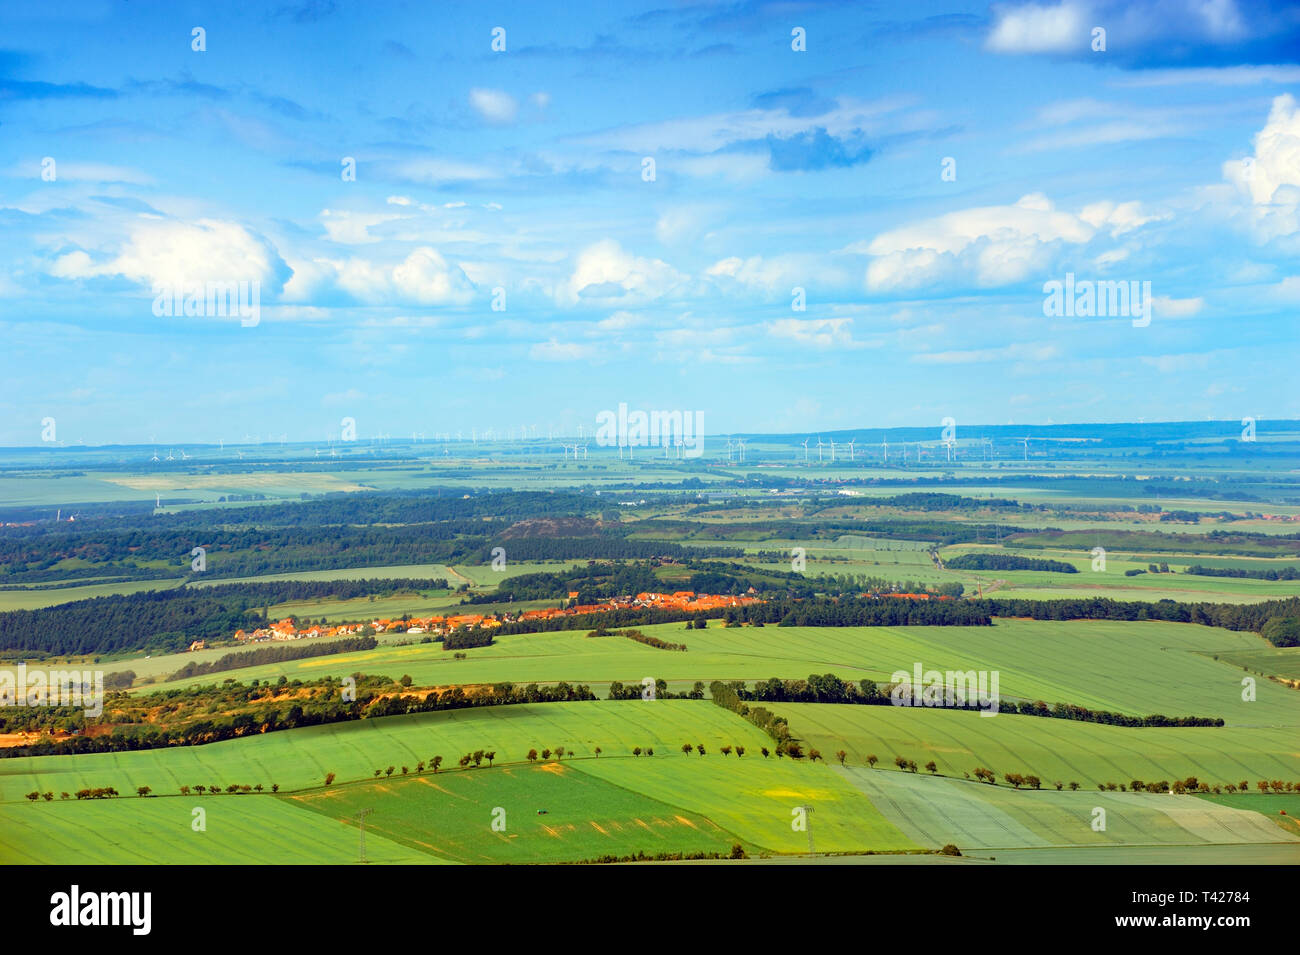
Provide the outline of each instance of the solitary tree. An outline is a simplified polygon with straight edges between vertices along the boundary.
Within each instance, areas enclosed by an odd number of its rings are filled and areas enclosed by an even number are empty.
[[[874,768],[874,766],[878,761],[878,757],[874,754],[870,754],[866,757],[866,761],[871,768]]]
[[[699,755],[701,756],[705,755],[706,751],[704,745],[701,743],[695,745]]]
[[[389,765],[385,770],[385,777],[391,777],[391,776],[395,769],[394,765]]]
[[[147,796],[151,791],[151,789],[148,785],[144,786],[137,787],[138,796],[142,797]]]
[[[484,756],[488,760],[490,768],[496,755],[495,751],[489,751],[484,754]]]
[[[527,760],[531,761],[535,761],[538,757],[538,753],[536,749],[530,749],[526,756]]]
[[[742,757],[745,753],[745,746],[737,744],[735,747],[735,751],[738,757]]]
[[[937,765],[935,761],[931,760],[924,765],[927,771],[933,775],[937,773]]]
[[[841,750],[836,751],[835,756],[837,758],[843,767],[847,758],[847,754],[845,750],[841,749]]]
[[[635,746],[632,751],[634,756],[639,757],[642,751],[640,746]]]
[[[729,745],[725,745],[720,748],[720,752],[725,756],[729,756],[733,748]]]
[[[335,778],[335,773],[331,772],[326,775],[325,780],[325,786],[331,786],[336,777]]]
[[[598,757],[601,755],[602,751],[601,747],[596,746],[594,750],[595,755]]]
[[[693,745],[689,743],[684,743],[681,748],[681,751],[685,754],[689,754],[693,749]]]

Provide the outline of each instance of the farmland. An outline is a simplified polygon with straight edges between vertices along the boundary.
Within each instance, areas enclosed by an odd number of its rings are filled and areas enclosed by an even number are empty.
[[[363,809],[370,863],[548,864],[620,859],[954,861],[933,854],[950,842],[966,853],[955,864],[1169,860],[1296,861],[1300,834],[1289,821],[1300,774],[1296,646],[1285,645],[1300,584],[1284,572],[1300,563],[1298,490],[1266,469],[1233,469],[1230,491],[1261,499],[1244,504],[1207,488],[1160,497],[1135,486],[1123,461],[1045,450],[1041,461],[884,466],[879,458],[806,464],[786,439],[750,442],[765,470],[660,459],[632,463],[607,452],[574,463],[487,442],[446,455],[412,444],[385,460],[323,463],[300,448],[260,448],[215,464],[199,448],[167,474],[149,474],[88,451],[69,451],[78,471],[6,472],[9,559],[0,575],[0,637],[13,633],[0,674],[13,676],[17,663],[91,668],[130,683],[99,718],[7,708],[0,782],[0,860],[11,862],[322,864],[356,860]],[[828,673],[849,688],[886,687],[915,669],[995,675],[1002,713],[805,701]],[[310,649],[307,625],[371,627],[379,645],[168,680],[181,668],[245,651]],[[717,609],[664,620],[633,599],[639,590],[717,594]],[[530,627],[521,612],[611,601],[624,609],[610,632],[591,619]],[[460,614],[493,617],[497,631],[458,644],[411,621]],[[180,612],[199,595],[233,623],[195,650]],[[979,598],[1028,600],[1060,612],[971,620],[962,610]],[[134,629],[117,604],[82,600],[147,594],[161,633]],[[714,681],[748,694],[748,710],[779,718],[762,725],[712,701]],[[1162,601],[1215,608],[1214,625],[1160,621]],[[1010,709],[1037,701],[1091,710],[1089,720],[1025,716]],[[872,625],[834,617],[838,607],[926,612]],[[232,638],[284,619],[299,629],[251,647]],[[1142,473],[1173,488],[1191,465],[1175,457]],[[1093,596],[1145,608],[1138,614],[1088,617]],[[569,702],[544,702],[529,686],[581,688]],[[1111,725],[1158,715],[1224,725]],[[76,523],[53,520],[68,499],[58,487],[81,494]],[[1146,792],[1147,785],[1197,777],[1190,793]],[[207,572],[191,567],[191,540],[208,541]],[[674,698],[641,699],[647,677]],[[789,606],[760,626],[747,612]],[[358,702],[338,694],[351,678],[364,690]],[[7,632],[3,612],[34,611]],[[1187,574],[1194,565],[1248,576]],[[167,736],[198,727],[196,745]],[[966,554],[995,569],[960,569]]]

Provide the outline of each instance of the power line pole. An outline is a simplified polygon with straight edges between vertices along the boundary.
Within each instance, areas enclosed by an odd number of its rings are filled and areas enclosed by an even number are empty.
[[[359,856],[359,863],[366,864],[367,862],[365,850],[365,818],[374,811],[372,808],[366,808],[359,811],[355,817],[359,823],[360,829]]]
[[[815,854],[811,822],[809,817],[814,810],[812,806],[804,805],[799,807],[804,813],[804,820],[808,841],[810,855]]]

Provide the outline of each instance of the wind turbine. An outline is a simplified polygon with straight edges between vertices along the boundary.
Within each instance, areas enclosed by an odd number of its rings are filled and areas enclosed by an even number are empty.
[[[853,439],[848,443],[850,451],[850,459],[852,463],[854,460],[854,446],[856,439]]]
[[[150,460],[153,462],[159,462],[159,458],[156,449],[155,450],[153,455]]]
[[[169,453],[166,460],[170,462],[175,460],[173,452],[170,448]]]
[[[739,458],[741,463],[745,462],[744,461],[745,453],[745,443],[743,438],[738,439],[739,447]]]
[[[888,466],[888,448],[887,435],[882,439],[883,457],[883,462],[886,467]]]
[[[817,446],[819,453],[819,463],[820,465],[823,461],[822,449],[823,445],[819,435]]]
[[[1022,439],[1024,447],[1024,461],[1027,462],[1028,448],[1030,438],[1027,436]]]
[[[833,439],[830,439],[831,463],[835,463],[836,459],[835,451],[836,445]]]
[[[809,462],[809,453],[808,448],[809,438],[805,438],[802,443],[805,454],[805,465],[807,466]]]

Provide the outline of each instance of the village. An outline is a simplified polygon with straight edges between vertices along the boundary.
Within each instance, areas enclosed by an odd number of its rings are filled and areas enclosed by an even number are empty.
[[[748,594],[740,596],[698,594],[692,591],[665,593],[643,592],[634,596],[619,596],[596,604],[577,604],[578,591],[569,592],[567,606],[488,614],[465,614],[373,620],[367,623],[319,624],[299,628],[294,618],[285,618],[266,627],[251,631],[237,630],[233,638],[240,643],[252,643],[387,633],[440,636],[462,629],[493,629],[509,623],[547,620],[556,618],[640,608],[690,612],[726,609],[764,602],[751,588]],[[194,641],[189,650],[205,649],[205,641]]]

